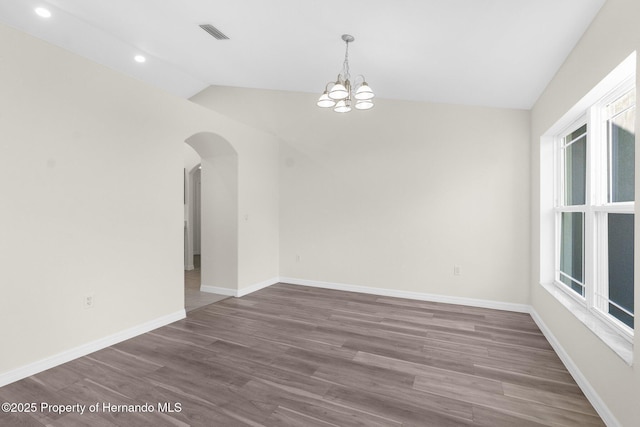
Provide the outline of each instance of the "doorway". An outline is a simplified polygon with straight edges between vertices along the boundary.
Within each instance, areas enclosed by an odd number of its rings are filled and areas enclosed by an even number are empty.
[[[201,170],[201,163],[196,165],[187,173],[185,189],[185,218],[185,255],[186,257],[184,282],[185,292],[185,311],[189,312],[221,300],[228,296],[202,291],[201,266],[201,201],[202,193]]]
[[[190,244],[188,248],[189,260],[188,265],[196,268],[200,268],[201,248],[201,201],[202,193],[201,170],[201,164],[199,163],[188,172],[187,205],[187,222],[189,225],[189,236]]]
[[[199,164],[194,169],[192,174],[193,178],[193,218],[193,252],[194,258],[193,263],[196,268],[200,268],[201,242],[201,189],[202,191],[201,182],[201,165]]]
[[[212,293],[211,297],[236,295],[237,291],[238,273],[238,155],[230,143],[219,135],[205,132],[193,135],[185,141],[193,162],[186,173],[185,221],[187,228],[186,238],[190,241],[186,246],[188,266],[194,269],[185,272],[185,289],[193,292]]]

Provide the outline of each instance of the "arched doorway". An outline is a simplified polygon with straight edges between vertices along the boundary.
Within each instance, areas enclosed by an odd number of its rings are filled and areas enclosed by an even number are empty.
[[[220,135],[208,131],[192,135],[185,142],[193,148],[201,158],[200,180],[201,184],[200,210],[201,284],[200,291],[211,292],[226,295],[235,295],[238,285],[238,154],[230,143]]]

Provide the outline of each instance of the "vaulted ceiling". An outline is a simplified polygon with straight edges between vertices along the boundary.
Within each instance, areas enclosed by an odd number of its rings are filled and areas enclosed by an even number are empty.
[[[278,0],[7,0],[0,2],[0,21],[100,63],[182,97],[189,97],[210,85],[217,85],[321,93],[326,83],[334,79],[342,67],[345,45],[340,36],[345,33],[355,35],[355,42],[349,45],[351,75],[364,74],[378,97],[420,101],[527,109],[531,107],[598,12],[605,0]],[[200,28],[200,24],[211,24],[228,36],[229,40],[217,40]],[[33,12],[38,6],[49,9],[52,17],[44,19]],[[136,55],[146,56],[144,64],[133,61]]]

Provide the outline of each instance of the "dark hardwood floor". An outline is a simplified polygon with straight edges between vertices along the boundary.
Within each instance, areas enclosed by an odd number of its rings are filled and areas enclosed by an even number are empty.
[[[509,312],[278,284],[242,298],[230,298],[188,313],[188,318],[4,387],[0,389],[0,402],[86,404],[85,414],[40,411],[23,414],[0,414],[0,424],[14,426],[322,426],[520,426],[600,426],[604,425],[529,315]],[[99,408],[90,413],[91,404]],[[112,405],[141,405],[134,407]]]

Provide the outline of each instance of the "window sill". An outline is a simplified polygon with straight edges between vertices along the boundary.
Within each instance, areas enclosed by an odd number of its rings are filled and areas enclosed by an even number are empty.
[[[600,319],[591,313],[581,304],[559,289],[554,284],[544,283],[540,285],[549,292],[558,301],[573,314],[588,328],[622,359],[630,366],[633,364],[633,344],[626,339],[617,331]]]

